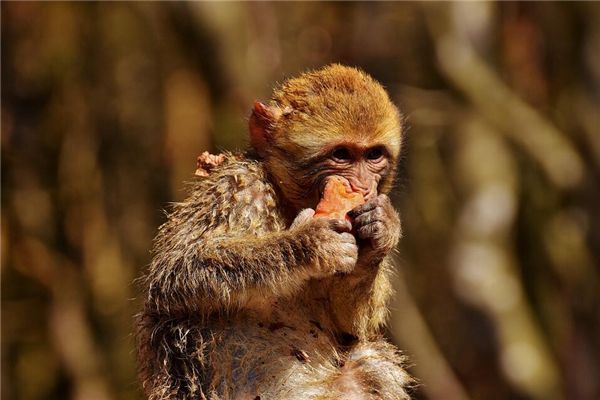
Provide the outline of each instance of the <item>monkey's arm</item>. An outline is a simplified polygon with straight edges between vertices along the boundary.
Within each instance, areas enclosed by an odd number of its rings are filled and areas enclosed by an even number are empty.
[[[399,216],[386,195],[379,195],[376,199],[353,210],[349,213],[354,219],[354,227],[361,246],[357,266],[351,274],[336,276],[330,292],[330,303],[340,332],[348,333],[360,339],[370,339],[377,336],[387,319],[388,313],[387,303],[393,291],[390,282],[390,277],[393,267],[392,260],[389,255],[396,246],[401,235],[401,228]]]
[[[388,311],[387,304],[393,291],[390,281],[390,275],[392,271],[392,262],[387,258],[376,267],[369,270],[363,269],[360,265],[351,274],[335,276],[330,293],[330,304],[339,333],[348,334],[360,340],[370,340],[378,336],[388,317]]]
[[[290,292],[308,276],[302,266],[307,264],[307,256],[299,250],[305,247],[305,237],[293,237],[286,232],[276,232],[259,237],[249,235],[236,237],[222,237],[204,240],[166,252],[157,256],[154,261],[149,276],[149,298],[148,305],[160,313],[175,314],[197,312],[204,314],[218,309],[225,310],[238,304],[251,291],[261,291],[279,294]]]
[[[189,199],[175,207],[167,222],[161,227],[155,243],[154,256],[147,278],[149,310],[163,314],[181,314],[196,313],[202,315],[215,311],[223,311],[241,304],[250,295],[264,296],[283,295],[295,290],[304,281],[321,273],[333,273],[335,266],[327,260],[335,249],[324,246],[321,242],[336,244],[353,238],[349,233],[341,234],[329,227],[330,221],[319,220],[285,229],[276,211],[275,194],[257,168],[239,162],[226,165],[198,183]]]

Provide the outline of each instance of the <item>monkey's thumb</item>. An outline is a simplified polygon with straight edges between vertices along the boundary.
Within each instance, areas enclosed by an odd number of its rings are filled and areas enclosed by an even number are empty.
[[[307,223],[308,222],[312,219],[316,211],[310,208],[308,208],[303,210],[296,216],[290,228],[291,229],[296,228]]]

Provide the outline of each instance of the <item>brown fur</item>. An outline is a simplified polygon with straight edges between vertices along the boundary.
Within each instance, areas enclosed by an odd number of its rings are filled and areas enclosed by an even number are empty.
[[[160,229],[155,242],[154,257],[146,279],[147,301],[138,323],[140,377],[148,399],[408,399],[405,389],[411,381],[402,366],[403,358],[396,349],[381,338],[380,330],[386,320],[391,264],[387,256],[400,238],[399,218],[384,193],[389,190],[400,146],[400,116],[378,83],[357,70],[335,65],[288,81],[274,93],[273,102],[266,110],[257,105],[251,121],[252,140],[257,155],[226,154],[222,163],[206,176],[197,179],[186,202],[175,205],[167,221]],[[340,222],[310,218],[310,212],[298,212],[317,203],[321,152],[331,144],[340,140],[351,143],[378,144],[388,147],[392,164],[383,171],[377,197],[356,213],[358,252],[355,237],[339,231]]]

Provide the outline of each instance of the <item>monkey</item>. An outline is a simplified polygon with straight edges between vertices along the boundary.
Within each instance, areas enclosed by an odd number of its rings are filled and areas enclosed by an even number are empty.
[[[249,120],[249,149],[241,153],[224,153],[192,182],[188,199],[174,205],[154,240],[153,257],[144,281],[145,303],[137,322],[139,377],[148,400],[185,399],[257,399],[385,400],[408,399],[413,380],[405,370],[405,358],[397,348],[386,341],[382,334],[388,315],[387,303],[392,292],[390,277],[393,267],[390,255],[401,237],[400,217],[388,197],[395,178],[403,137],[403,118],[383,87],[364,71],[335,63],[290,79],[275,88],[269,103],[255,102]],[[333,176],[341,176],[353,190],[364,195],[365,203],[349,211],[347,220],[312,217],[326,182]]]

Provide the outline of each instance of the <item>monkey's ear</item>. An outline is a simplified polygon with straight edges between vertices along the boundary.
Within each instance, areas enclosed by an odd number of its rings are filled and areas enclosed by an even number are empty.
[[[283,113],[277,106],[268,106],[256,100],[249,120],[250,142],[259,155],[264,156],[274,132],[275,125]]]

